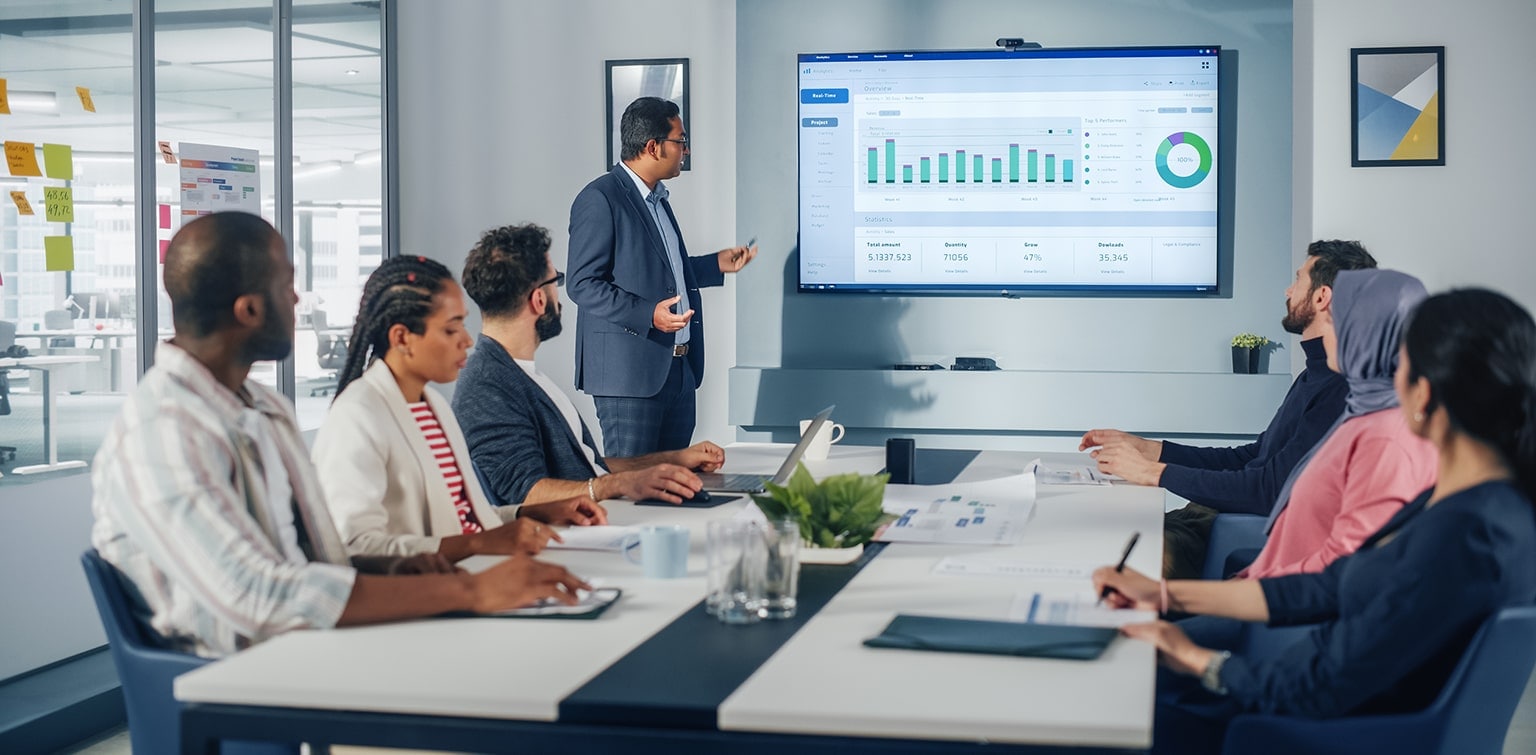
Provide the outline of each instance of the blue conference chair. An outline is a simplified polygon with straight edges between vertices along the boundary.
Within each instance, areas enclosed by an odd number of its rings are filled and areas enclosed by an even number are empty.
[[[1262,548],[1267,538],[1265,533],[1266,517],[1249,514],[1220,514],[1214,519],[1201,579],[1214,580],[1225,579],[1229,574],[1226,561],[1235,551]]]
[[[1248,755],[1304,753],[1314,754],[1375,752],[1444,755],[1497,755],[1503,752],[1506,732],[1536,663],[1536,606],[1505,608],[1486,622],[1474,637],[1440,694],[1426,710],[1408,714],[1313,719],[1253,714],[1237,716],[1226,731],[1223,753]]]
[[[133,615],[128,598],[129,586],[115,567],[105,561],[94,548],[84,552],[81,560],[109,642],[109,646],[119,677],[127,711],[132,751],[136,753],[180,753],[180,709],[172,694],[172,684],[175,677],[209,663],[208,659],[160,647],[159,638]],[[293,745],[240,742],[226,742],[221,750],[227,755],[294,755],[299,750]]]

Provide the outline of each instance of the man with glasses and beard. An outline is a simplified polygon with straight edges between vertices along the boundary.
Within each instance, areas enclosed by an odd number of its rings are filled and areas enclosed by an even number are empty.
[[[404,557],[349,557],[334,527],[288,399],[247,378],[253,362],[286,358],[292,349],[295,319],[294,271],[281,235],[258,216],[235,211],[202,216],[178,230],[165,255],[164,283],[173,311],[175,337],[157,347],[155,360],[109,430],[94,462],[92,543],[101,556],[133,583],[135,608],[167,646],[206,657],[222,657],[291,629],[317,629],[428,616],[451,611],[491,612],[523,606],[547,598],[574,604],[576,590],[587,587],[561,567],[518,555],[478,574],[459,573],[438,553]]]
[[[1268,427],[1253,443],[1235,447],[1190,447],[1170,441],[1147,440],[1115,429],[1091,429],[1081,438],[1080,451],[1099,446],[1094,453],[1100,469],[1137,484],[1158,485],[1192,502],[1165,515],[1164,576],[1169,579],[1191,579],[1200,577],[1214,517],[1219,513],[1269,514],[1290,471],[1326,433],[1343,412],[1348,386],[1342,376],[1328,369],[1317,314],[1332,307],[1332,286],[1338,271],[1375,268],[1376,260],[1356,241],[1320,240],[1309,245],[1306,258],[1286,292],[1286,313],[1281,327],[1298,336],[1307,361]]]
[[[686,448],[626,458],[603,457],[570,397],[534,364],[538,345],[562,332],[559,290],[565,275],[555,270],[548,253],[552,242],[546,228],[528,224],[487,230],[466,258],[462,287],[481,311],[482,330],[473,352],[457,380],[453,403],[473,461],[499,504],[532,504],[587,495],[596,501],[621,497],[679,502],[694,495],[702,486],[693,470],[714,471],[725,461],[723,449],[707,441]]]

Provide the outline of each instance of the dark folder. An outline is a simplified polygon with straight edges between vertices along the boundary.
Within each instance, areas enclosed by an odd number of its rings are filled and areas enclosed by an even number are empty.
[[[876,647],[1089,660],[1098,658],[1118,633],[1116,628],[1043,624],[965,619],[898,614],[879,635],[865,640],[863,645]]]

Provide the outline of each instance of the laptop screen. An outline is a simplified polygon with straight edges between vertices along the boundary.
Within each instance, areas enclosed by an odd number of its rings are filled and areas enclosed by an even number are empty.
[[[811,441],[829,419],[836,405],[831,405],[822,410],[815,416],[772,479],[775,484],[782,485],[788,481],[803,456]]]

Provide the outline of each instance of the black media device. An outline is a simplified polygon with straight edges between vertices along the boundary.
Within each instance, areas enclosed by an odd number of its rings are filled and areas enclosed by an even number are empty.
[[[932,363],[933,364],[915,363],[900,363],[894,365],[894,369],[900,371],[923,371],[942,370],[946,369],[942,364]]]
[[[890,476],[889,482],[896,484],[913,484],[915,477],[915,440],[911,438],[889,438],[886,442],[886,470]]]
[[[969,371],[994,371],[1000,369],[993,359],[984,357],[956,357],[952,370]]]

